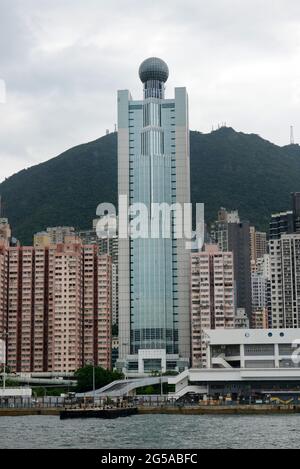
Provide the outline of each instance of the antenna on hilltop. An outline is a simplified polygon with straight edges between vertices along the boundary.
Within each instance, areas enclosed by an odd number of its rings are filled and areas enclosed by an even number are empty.
[[[292,125],[290,128],[290,144],[293,145],[295,143],[294,138],[294,128]]]

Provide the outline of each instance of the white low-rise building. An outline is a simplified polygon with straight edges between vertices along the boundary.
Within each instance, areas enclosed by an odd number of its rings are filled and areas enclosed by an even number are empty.
[[[265,330],[243,329],[220,329],[216,330],[205,330],[205,334],[207,357],[207,368],[192,368],[177,376],[168,379],[169,384],[176,386],[174,395],[178,398],[190,392],[200,395],[206,393],[213,395],[231,393],[238,395],[249,395],[259,393],[286,390],[300,392],[300,329],[273,329]]]
[[[240,329],[238,330],[206,330],[205,333],[207,348],[207,368],[214,368],[300,368],[300,350],[298,356],[298,348],[300,348],[300,329],[275,329],[269,330]]]
[[[300,343],[300,329],[266,329],[262,330],[250,329],[220,330],[206,330],[205,335],[207,347],[207,368],[296,368],[300,366],[300,357],[297,353]]]
[[[10,387],[3,389],[0,388],[0,399],[3,398],[14,398],[18,397],[27,398],[31,398],[32,396],[32,389],[27,387],[25,388],[8,388]]]

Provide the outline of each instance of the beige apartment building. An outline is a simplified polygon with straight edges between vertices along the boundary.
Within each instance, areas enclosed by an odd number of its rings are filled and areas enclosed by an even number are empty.
[[[33,247],[0,247],[0,279],[1,285],[10,287],[1,289],[0,298],[0,327],[7,330],[7,365],[15,372],[43,372],[47,371],[60,372],[72,372],[88,362],[107,368],[111,368],[111,257],[107,255],[99,256],[95,246],[83,246],[80,240],[71,235],[65,237],[65,243],[52,244],[44,238],[42,243],[38,243]]]
[[[49,326],[48,341],[49,346],[48,353],[48,369],[55,372],[59,371],[66,372],[70,372],[79,368],[82,364],[83,353],[82,352],[82,331],[83,309],[82,294],[83,296],[83,264],[82,247],[80,243],[75,243],[72,242],[64,244],[50,245],[49,250],[49,311],[48,322]]]
[[[6,331],[6,320],[7,298],[7,273],[8,275],[7,262],[8,257],[7,253],[7,249],[4,244],[0,240],[0,341],[4,335]]]
[[[268,316],[268,312],[266,308],[261,308],[263,309],[253,311],[251,317],[251,328],[254,329],[269,329]]]
[[[34,270],[34,333],[32,339],[32,369],[37,372],[42,372],[48,369],[48,334],[49,312],[49,250],[44,248],[35,247]]]
[[[83,277],[84,286],[83,309],[83,343],[84,349],[83,353],[85,363],[96,363],[104,368],[111,369],[112,327],[112,259],[110,255],[106,254],[98,255],[98,247],[95,245],[88,245],[83,247],[84,258],[83,265],[84,276]]]
[[[97,336],[96,345],[97,362],[104,368],[111,369],[112,334],[111,332],[112,328],[112,294],[111,296],[112,288],[112,260],[110,255],[100,255],[98,259],[98,309],[97,328],[96,332]]]
[[[0,218],[0,340],[4,339],[6,334],[7,324],[7,307],[8,269],[8,249],[9,241],[11,237],[11,231],[10,226],[6,218]]]
[[[207,347],[204,329],[235,328],[234,282],[233,254],[230,252],[224,252],[220,251],[217,245],[205,245],[205,252],[191,253],[191,304],[192,338],[192,367],[206,366],[206,351]]]

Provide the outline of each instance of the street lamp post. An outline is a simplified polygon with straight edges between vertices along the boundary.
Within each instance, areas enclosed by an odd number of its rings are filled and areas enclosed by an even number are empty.
[[[95,382],[95,360],[89,360],[91,361],[86,361],[86,365],[91,365],[93,367],[92,376],[93,395],[93,404],[95,407],[95,400],[96,392],[95,394],[96,389]]]
[[[128,375],[127,371],[128,371],[126,367],[123,367],[122,371],[126,381],[127,379],[128,381]],[[128,385],[127,383],[126,390],[126,397],[128,401],[129,392],[128,391]],[[122,346],[128,346],[129,344],[129,342],[122,342]]]
[[[4,362],[3,377],[3,391],[5,391],[6,387],[6,365]]]
[[[95,363],[93,360],[93,394],[94,406],[95,404]]]
[[[2,379],[3,381],[3,391],[5,391],[6,387],[6,339],[8,335],[9,334],[5,331],[2,335],[2,337],[4,341],[4,363]]]

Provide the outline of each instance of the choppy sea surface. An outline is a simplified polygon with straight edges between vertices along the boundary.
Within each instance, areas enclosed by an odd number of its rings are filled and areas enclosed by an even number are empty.
[[[160,449],[178,449],[240,448],[300,448],[300,415],[244,416],[216,416],[140,415],[112,420],[96,419],[60,420],[59,417],[51,416],[0,417],[0,448],[80,448],[98,449],[137,448]]]

